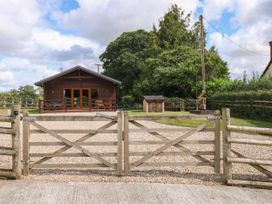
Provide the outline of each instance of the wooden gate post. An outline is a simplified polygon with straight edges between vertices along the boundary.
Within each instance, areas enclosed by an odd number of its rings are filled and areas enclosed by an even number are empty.
[[[29,158],[30,160],[29,153],[29,145],[30,129],[30,125],[29,121],[23,120],[23,174],[24,176],[28,176],[29,174]],[[24,112],[23,116],[24,118],[28,116],[29,114],[28,112]]]
[[[215,140],[214,149],[215,153],[214,158],[215,167],[214,168],[215,173],[221,173],[221,124],[220,126],[221,121],[220,117],[221,115],[219,110],[216,110],[214,114],[216,117],[215,121],[214,122],[214,142]]]
[[[16,175],[16,179],[19,179],[21,176],[21,151],[20,132],[20,105],[14,105],[11,112],[11,116],[14,117],[14,122],[12,122],[12,128],[15,132],[14,133],[12,136],[12,149],[16,152],[15,155],[12,156],[12,170],[15,174]]]
[[[129,122],[128,113],[126,110],[124,113],[124,171],[125,175],[128,175],[129,171]]]
[[[121,176],[122,174],[122,156],[123,158],[122,151],[123,146],[122,148],[123,136],[123,122],[122,113],[123,112],[119,111],[117,113],[117,175]]]
[[[227,127],[229,124],[230,126],[230,109],[228,108],[224,108],[222,109],[223,129],[222,127],[223,135],[223,176],[225,184],[229,184],[227,183],[232,180],[232,163],[227,161],[227,158],[231,156],[231,144],[228,142],[228,138],[230,137],[230,132]]]

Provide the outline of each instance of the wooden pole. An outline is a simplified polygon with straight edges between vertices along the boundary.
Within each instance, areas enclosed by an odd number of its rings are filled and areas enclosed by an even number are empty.
[[[3,108],[6,109],[6,97],[4,97],[3,104]]]
[[[227,127],[229,124],[230,126],[230,109],[228,108],[223,108],[222,111],[222,118],[223,122],[222,126],[223,136],[223,175],[224,181],[227,185],[232,179],[232,163],[227,160],[228,157],[231,157],[231,143],[228,142],[228,138],[230,138],[230,132]]]
[[[201,55],[201,59],[202,75],[202,94],[205,94],[206,93],[205,80],[205,66],[204,51],[204,45],[205,47],[204,38],[204,33],[203,29],[204,31],[203,24],[203,17],[204,16],[200,15],[200,24],[201,28],[200,33],[200,39]]]
[[[12,129],[16,130],[15,131],[15,132],[12,136],[12,148],[16,153],[16,154],[12,156],[12,169],[15,174],[17,179],[19,179],[21,176],[21,154],[20,135],[20,105],[14,105],[11,113],[14,118],[14,122],[12,122]]]
[[[117,148],[117,173],[120,177],[122,174],[122,148],[123,134],[122,125],[123,127],[122,117],[122,113],[123,112],[119,111],[117,113],[117,145],[118,143]]]
[[[128,175],[129,171],[129,125],[128,112],[126,112],[128,111],[124,112],[124,171],[125,175]]]
[[[221,124],[220,115],[221,115],[219,110],[217,110],[214,115],[218,117],[219,118],[214,121],[214,141],[215,141],[214,145],[214,149],[215,155],[214,154],[215,169],[214,167],[215,173],[221,173],[221,131],[220,122]]]
[[[29,159],[30,161],[29,152],[29,146],[30,130],[30,125],[29,121],[24,120],[23,123],[23,174],[24,176],[28,176],[29,174]],[[24,112],[24,115],[22,116],[27,117],[29,115],[28,112]]]

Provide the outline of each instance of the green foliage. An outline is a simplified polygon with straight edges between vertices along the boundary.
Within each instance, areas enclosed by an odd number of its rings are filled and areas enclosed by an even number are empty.
[[[208,98],[208,107],[211,109],[220,109],[224,107],[229,107],[233,115],[241,117],[260,118],[268,119],[272,117],[272,79],[268,79],[258,80],[257,74],[253,75],[252,79],[248,80],[245,72],[242,80],[236,80],[225,82],[221,80],[218,90],[214,89],[213,88],[214,94]],[[216,84],[211,84],[209,85],[216,88]]]
[[[129,95],[125,95],[127,96],[123,96],[121,101],[123,106],[123,107],[127,108],[132,106],[134,102],[134,100],[133,96]]]
[[[148,72],[145,76],[150,76],[150,83],[145,83],[145,85],[150,84],[149,90],[152,90],[152,92],[158,94],[162,94],[169,97],[196,98],[200,92],[201,70],[199,54],[197,50],[190,47],[185,46],[181,46],[176,49],[163,52],[155,60],[151,60],[147,62]],[[208,80],[212,81],[220,79],[228,81],[228,70],[224,61],[220,57],[216,57],[214,52],[207,51],[206,54],[207,63],[206,68],[208,70],[214,70],[206,73]]]
[[[182,11],[176,4],[171,6],[169,10],[159,22],[159,28],[157,32],[158,37],[160,45],[162,48],[171,49],[175,48],[175,47],[186,44],[188,45],[190,41],[190,34],[188,30],[189,25],[190,21],[190,14],[186,15],[184,11]]]
[[[35,88],[34,86],[30,85],[24,85],[26,86],[21,86],[17,89],[11,89],[10,91],[6,92],[4,92],[0,93],[0,96],[3,97],[9,97],[19,99],[19,98],[24,99],[37,99],[39,97],[40,91],[36,89]]]
[[[233,92],[235,91],[227,92],[218,92],[212,96],[212,99],[217,100],[225,100],[232,101],[245,100],[249,102],[252,101],[261,100],[268,101],[272,101],[272,89],[270,90],[259,90],[245,91],[241,91]]]
[[[21,98],[37,98],[38,96],[36,89],[35,90],[34,86],[28,85],[24,86],[20,86],[18,90],[18,96]]]
[[[142,30],[124,33],[108,45],[105,52],[100,56],[100,60],[104,63],[104,74],[122,81],[122,86],[118,93],[119,99],[123,96],[130,95],[134,98],[136,102],[140,103],[143,95],[153,95],[158,94],[171,97],[196,98],[201,91],[200,80],[201,82],[201,67],[199,45],[200,23],[196,22],[192,27],[189,26],[191,18],[191,14],[187,14],[180,8],[176,5],[173,5],[160,21],[158,28],[153,25],[153,31],[149,32]],[[217,83],[217,80],[228,80],[229,76],[227,65],[218,54],[214,46],[209,50],[205,50],[206,72],[206,79],[211,82]]]
[[[138,81],[142,72],[142,69],[145,59],[152,56],[159,51],[157,44],[157,38],[155,34],[151,32],[147,32],[143,30],[139,30],[134,32],[124,33],[114,41],[109,44],[105,52],[100,56],[100,60],[104,63],[104,74],[112,77],[122,81],[122,86],[121,95],[125,95],[130,93],[132,91],[134,83]]]

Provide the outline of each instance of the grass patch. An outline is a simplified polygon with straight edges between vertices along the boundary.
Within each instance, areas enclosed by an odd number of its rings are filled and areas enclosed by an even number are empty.
[[[130,110],[128,111],[129,115],[134,116],[175,116],[184,115],[188,115],[191,113],[184,111],[174,112],[170,111],[160,112],[144,112],[141,110]]]
[[[164,124],[171,125],[180,126],[191,127],[195,128],[193,127],[197,127],[202,124],[203,124],[204,121],[202,120],[178,120],[172,119],[170,120],[160,120],[157,122]],[[209,125],[209,127],[213,127],[213,125]]]
[[[39,112],[39,110],[37,109],[22,109],[21,112],[26,111],[30,112],[28,113],[31,114],[38,114]],[[0,109],[0,114],[7,114],[8,109]]]
[[[272,120],[266,120],[250,119],[235,118],[231,118],[231,123],[232,125],[245,126],[257,127],[268,128],[272,128]]]
[[[237,118],[233,118],[232,116],[231,121],[231,125],[244,126],[258,127],[265,128],[272,128],[272,121],[264,120],[247,119]],[[194,128],[202,124],[203,122],[203,120],[178,120],[172,119],[174,120],[163,120],[157,121],[160,123],[170,125],[181,126],[188,127],[192,127]],[[211,125],[208,127],[213,127],[213,125]]]
[[[251,119],[250,119],[232,117],[231,120],[231,125],[244,126],[258,127],[267,128],[272,128],[272,120]],[[130,110],[128,111],[129,115],[134,116],[171,116],[188,115],[191,113],[189,112],[184,111],[176,112],[167,111],[163,112],[150,112],[148,113],[144,112],[140,109],[136,109],[134,110]],[[204,120],[178,120],[173,119],[169,120],[161,120],[157,122],[164,124],[179,126],[192,127],[196,127],[202,124]],[[213,125],[208,126],[213,128]]]

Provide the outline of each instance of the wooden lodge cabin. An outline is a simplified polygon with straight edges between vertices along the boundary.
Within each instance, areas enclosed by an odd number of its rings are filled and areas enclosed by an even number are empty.
[[[119,81],[80,66],[76,66],[72,68],[42,80],[35,83],[35,85],[43,88],[44,94],[44,98],[40,102],[40,112],[75,111],[112,111],[116,110],[116,90],[117,86],[121,85],[121,82]]]

